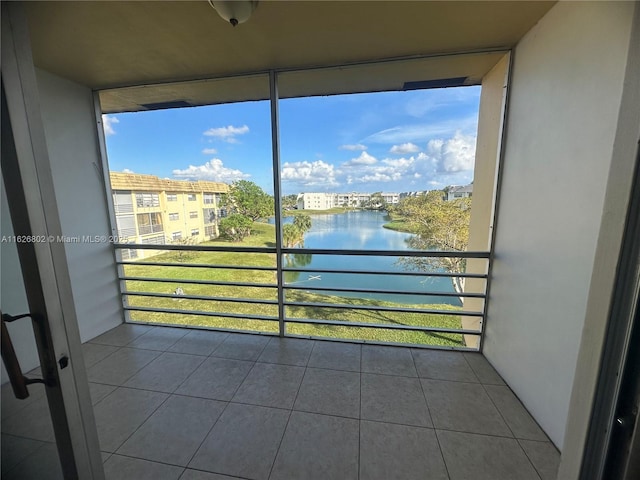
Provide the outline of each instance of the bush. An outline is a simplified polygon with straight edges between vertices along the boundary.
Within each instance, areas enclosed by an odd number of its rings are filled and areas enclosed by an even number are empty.
[[[253,222],[249,217],[239,214],[233,214],[220,221],[219,227],[221,235],[235,242],[240,242],[250,235]]]

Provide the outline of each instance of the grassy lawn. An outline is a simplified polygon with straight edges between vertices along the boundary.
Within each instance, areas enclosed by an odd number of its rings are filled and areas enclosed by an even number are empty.
[[[176,281],[166,282],[127,281],[127,291],[151,292],[172,295],[166,299],[144,296],[128,296],[129,305],[134,306],[181,310],[188,312],[215,312],[222,316],[206,316],[183,313],[177,314],[157,312],[130,312],[131,320],[271,332],[278,332],[278,305],[225,301],[235,298],[273,302],[277,300],[276,280],[274,271],[258,270],[236,270],[223,267],[238,265],[276,268],[275,254],[224,252],[167,252],[142,261],[208,264],[222,267],[214,268],[193,268],[182,266],[125,265],[125,275],[133,277],[166,278]],[[426,326],[450,328],[461,328],[459,315],[433,315],[375,310],[364,311],[310,306],[286,308],[286,315],[291,318],[340,321],[377,324]],[[461,334],[435,334],[379,328],[364,328],[358,327],[288,323],[287,332],[292,334],[338,338],[452,346],[462,346]],[[379,307],[400,306],[389,302],[367,299],[339,297],[297,290],[286,292],[288,301]],[[208,245],[273,247],[274,229],[272,225],[256,223],[253,234],[239,245],[221,239],[201,244]],[[259,286],[197,285],[184,280],[196,280],[251,283]],[[179,286],[186,296],[216,297],[223,300],[188,299],[172,294]],[[453,305],[413,305],[425,309],[460,310]],[[272,317],[273,321],[246,319],[247,315]],[[229,314],[238,315],[243,318],[224,317]]]
[[[383,225],[383,228],[396,231],[410,233],[415,233],[414,230],[404,218],[400,216],[390,214],[391,221]]]

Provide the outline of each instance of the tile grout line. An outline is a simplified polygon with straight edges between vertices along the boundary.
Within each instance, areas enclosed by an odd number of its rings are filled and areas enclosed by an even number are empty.
[[[431,412],[422,380],[418,372],[417,366],[415,363],[415,358],[411,349],[411,354],[414,364],[414,368],[416,368],[416,373],[418,373],[418,381],[426,404],[427,410],[434,434],[440,455],[446,472],[447,478],[451,478],[446,460],[445,460],[441,445],[437,433]]]
[[[231,402],[228,401],[220,413],[216,420],[212,425],[205,435],[204,435],[202,440],[189,459],[186,463],[185,470],[188,468],[190,464],[196,456],[211,433],[226,411]]]
[[[159,393],[167,396],[153,411],[148,414],[145,418],[132,433],[128,435],[126,439],[121,442],[112,452],[107,452],[105,453],[117,454],[117,452],[137,431],[148,421],[150,417],[158,411],[168,400],[172,395],[164,392],[151,391],[154,393]],[[105,397],[106,398],[112,395],[121,388],[130,388],[128,387],[119,386],[112,392]]]
[[[281,449],[284,438],[290,422],[294,407],[302,385],[306,376],[307,371],[307,367],[305,366],[302,378],[298,387],[290,409],[286,424],[276,450],[267,479],[271,478],[275,464]]]
[[[418,376],[418,382],[420,386],[421,391],[423,394],[423,398],[424,398],[428,416],[431,424],[433,428],[435,428],[435,424],[432,417],[429,405],[424,388],[424,386],[421,377]],[[411,357],[414,364],[414,368],[416,369],[416,373],[418,373],[418,371],[417,367],[415,363],[415,358],[413,354],[413,351],[411,351]]]
[[[442,449],[441,443],[438,434],[438,429],[434,429],[434,433],[436,440],[445,468],[445,469],[448,479],[451,479],[451,474],[450,476],[449,468],[443,454]]]
[[[520,442],[520,439],[516,439],[516,441],[527,459],[532,466],[534,470],[538,476],[540,480],[543,480],[541,475],[534,463],[528,454],[526,450],[525,450]]]
[[[15,465],[5,472],[2,472],[2,476],[3,478],[8,475],[13,471],[23,464],[24,464],[32,457],[48,445],[53,445],[56,449],[57,454],[57,445],[54,440],[54,442],[50,442],[38,440],[37,441],[44,443],[39,446],[31,453],[21,460]],[[19,437],[22,438],[27,438],[29,437]],[[29,438],[30,440],[35,440],[30,438]]]

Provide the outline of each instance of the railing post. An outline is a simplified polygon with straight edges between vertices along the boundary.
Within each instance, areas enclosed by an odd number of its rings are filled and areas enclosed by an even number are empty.
[[[272,139],[272,156],[274,189],[275,221],[276,265],[277,296],[278,300],[279,334],[282,338],[285,334],[284,282],[284,278],[282,256],[282,221],[281,188],[279,134],[278,86],[277,79],[277,73],[272,70],[269,74],[270,98],[271,123]]]

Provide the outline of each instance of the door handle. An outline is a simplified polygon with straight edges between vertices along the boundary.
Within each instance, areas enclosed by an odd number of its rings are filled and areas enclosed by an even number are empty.
[[[26,399],[29,395],[27,385],[37,383],[46,383],[43,379],[26,378],[23,374],[10,337],[6,324],[22,318],[30,317],[33,318],[29,313],[16,316],[7,315],[0,312],[1,334],[1,355],[11,383],[14,394],[18,399]]]

